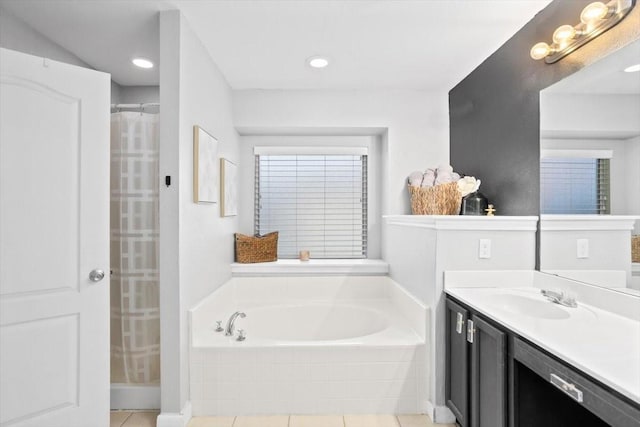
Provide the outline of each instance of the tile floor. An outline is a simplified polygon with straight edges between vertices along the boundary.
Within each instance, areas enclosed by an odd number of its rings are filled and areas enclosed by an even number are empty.
[[[156,427],[156,419],[159,413],[156,411],[111,411],[110,418],[110,427]]]
[[[427,416],[421,415],[338,415],[334,416],[330,415],[314,416],[293,415],[289,416],[271,416],[257,417],[249,416],[227,417],[193,417],[187,427],[455,427],[455,424],[432,424]],[[112,411],[111,416],[111,422],[110,427],[155,427],[155,422],[158,412],[138,412]]]

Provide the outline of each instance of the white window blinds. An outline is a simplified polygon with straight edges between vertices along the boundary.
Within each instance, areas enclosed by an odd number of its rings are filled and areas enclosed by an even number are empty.
[[[549,157],[541,159],[541,213],[546,214],[610,214],[610,202],[609,198],[610,190],[610,162],[608,158]]]
[[[297,258],[300,250],[309,250],[312,258],[366,258],[367,250],[367,159],[366,150],[358,147],[255,147],[255,233],[263,234],[273,231],[279,231],[278,258]]]

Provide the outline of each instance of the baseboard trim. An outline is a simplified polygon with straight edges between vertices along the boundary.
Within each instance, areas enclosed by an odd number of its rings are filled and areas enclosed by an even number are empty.
[[[157,418],[157,422],[156,427],[186,427],[192,417],[192,409],[191,402],[187,401],[184,406],[180,413],[175,413],[161,412]]]
[[[427,410],[426,415],[428,415],[434,424],[451,424],[456,422],[455,416],[449,408],[445,406],[438,406],[434,405],[431,401],[426,401]]]

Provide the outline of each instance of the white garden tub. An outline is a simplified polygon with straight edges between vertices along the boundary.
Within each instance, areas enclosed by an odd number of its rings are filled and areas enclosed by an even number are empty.
[[[191,398],[194,416],[213,415],[372,413],[424,413],[427,366],[425,347],[427,309],[388,277],[349,277],[234,278],[208,297],[191,311]],[[235,328],[244,330],[247,339],[241,342],[215,331],[216,321],[221,320],[224,328],[230,315],[237,311],[246,312],[246,318],[236,318]]]
[[[240,322],[244,328],[262,341],[272,340],[279,343],[312,342],[323,341],[362,340],[368,336],[379,333],[391,327],[391,320],[387,312],[382,309],[369,306],[343,303],[332,304],[324,303],[300,303],[293,305],[272,305],[245,310],[247,317],[245,322]]]

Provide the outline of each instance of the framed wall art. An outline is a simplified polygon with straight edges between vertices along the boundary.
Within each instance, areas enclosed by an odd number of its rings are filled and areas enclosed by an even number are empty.
[[[196,125],[194,127],[194,203],[218,203],[218,189],[219,165],[217,157],[218,153],[218,140],[212,136],[200,127]]]

